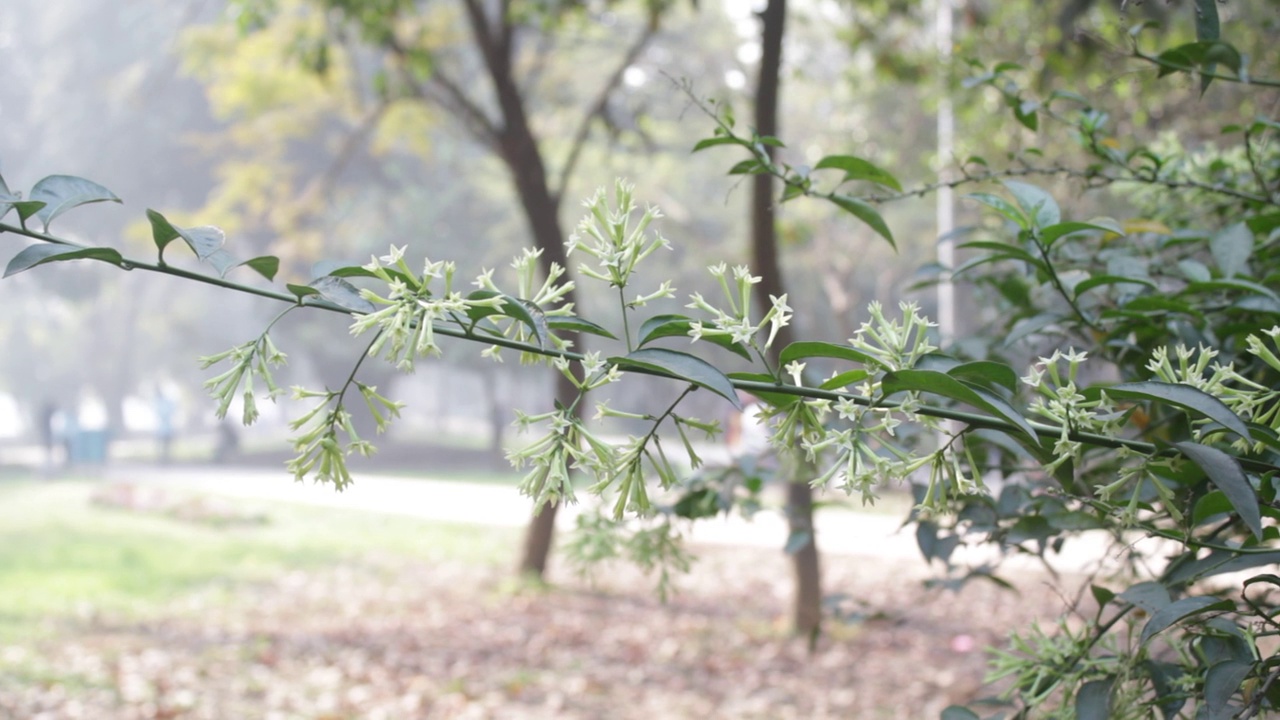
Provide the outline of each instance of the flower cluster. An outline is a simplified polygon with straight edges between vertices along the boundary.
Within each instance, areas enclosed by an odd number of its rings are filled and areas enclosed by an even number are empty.
[[[270,367],[284,365],[287,356],[276,348],[268,333],[264,332],[259,338],[217,354],[200,358],[201,368],[206,369],[225,360],[231,362],[231,368],[216,376],[205,381],[204,386],[218,402],[216,413],[218,418],[224,418],[238,393],[242,399],[243,412],[242,421],[244,425],[251,425],[259,417],[255,397],[255,377],[266,386],[268,397],[273,400],[281,391],[272,378]]]
[[[338,491],[353,482],[345,458],[354,452],[368,457],[376,450],[372,444],[358,435],[349,412],[343,402],[345,391],[313,391],[298,387],[293,387],[293,399],[320,398],[318,402],[307,412],[290,423],[291,430],[302,431],[290,440],[297,455],[285,465],[299,482],[314,471],[316,481],[332,483]],[[397,417],[403,405],[378,394],[376,387],[352,381],[347,386],[355,385],[364,399],[379,433],[385,431],[391,417]],[[339,431],[348,436],[345,446],[339,439]]]
[[[1048,420],[1060,429],[1053,451],[1054,459],[1044,467],[1044,472],[1051,474],[1068,461],[1079,463],[1084,449],[1083,443],[1072,438],[1072,433],[1088,432],[1118,436],[1125,413],[1116,409],[1104,392],[1097,400],[1088,400],[1080,391],[1076,383],[1080,368],[1088,359],[1087,353],[1069,349],[1065,354],[1057,350],[1048,358],[1040,358],[1020,380],[1037,394],[1028,406],[1029,412]],[[1062,363],[1067,366],[1063,373]]]
[[[561,408],[550,412],[530,416],[517,410],[516,424],[522,433],[535,424],[546,424],[547,430],[539,438],[521,448],[508,452],[508,458],[514,467],[533,466],[518,486],[520,491],[534,500],[537,508],[549,503],[574,502],[576,498],[570,470],[582,469],[600,476],[609,475],[619,464],[617,460],[618,453],[612,444],[591,432],[571,408]]]
[[[386,283],[387,288],[385,296],[367,288],[360,291],[361,297],[381,308],[365,314],[356,314],[350,329],[352,335],[358,335],[375,328],[378,332],[367,353],[374,358],[385,351],[385,358],[403,371],[412,371],[417,357],[441,354],[434,331],[436,321],[448,319],[460,324],[473,309],[492,309],[502,307],[504,299],[496,296],[466,297],[453,289],[453,280],[456,269],[454,263],[425,261],[421,274],[414,274],[404,259],[405,247],[391,246],[388,256],[374,257],[362,268]],[[444,289],[437,295],[431,291],[432,280],[443,279]]]
[[[567,256],[580,252],[594,259],[596,268],[586,263],[579,264],[578,272],[583,276],[604,282],[620,291],[627,286],[639,263],[660,248],[670,248],[670,242],[659,234],[649,237],[645,234],[651,223],[663,215],[656,207],[647,206],[633,228],[631,224],[637,207],[633,197],[634,187],[619,179],[615,185],[612,204],[603,187],[583,204],[589,211],[565,244]],[[631,308],[638,308],[656,299],[674,297],[675,289],[665,280],[655,292],[637,297],[626,305]]]
[[[708,271],[719,283],[728,307],[727,311],[714,306],[699,293],[691,293],[688,308],[701,310],[713,316],[709,322],[697,321],[690,324],[689,334],[694,341],[712,337],[728,337],[732,342],[753,348],[757,336],[767,324],[769,330],[763,348],[771,347],[779,330],[788,325],[792,317],[792,310],[787,304],[787,294],[778,297],[770,296],[771,307],[757,323],[751,317],[751,298],[752,286],[760,282],[762,277],[752,275],[746,266],[737,266],[730,271],[725,263],[708,266]]]
[[[533,250],[526,248],[512,260],[511,265],[516,277],[516,297],[505,294],[494,281],[492,268],[483,271],[473,283],[479,290],[470,297],[486,297],[497,303],[496,307],[504,308],[503,314],[513,314],[510,303],[518,304],[519,317],[497,322],[490,330],[516,341],[559,350],[568,350],[572,343],[547,332],[547,318],[573,316],[573,303],[562,302],[576,286],[572,281],[561,282],[565,269],[556,263],[550,263],[547,276],[539,281],[539,261],[543,253],[541,249]],[[501,363],[502,359],[498,346],[492,346],[482,352],[482,356]],[[524,352],[520,356],[521,362],[530,363],[545,361],[545,356]]]

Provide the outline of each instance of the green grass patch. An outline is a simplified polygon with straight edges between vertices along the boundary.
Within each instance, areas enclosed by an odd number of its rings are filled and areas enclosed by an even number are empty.
[[[507,561],[518,538],[516,531],[424,521],[406,517],[287,504],[243,501],[253,514],[265,515],[265,523],[221,526],[175,519],[165,515],[92,505],[90,499],[95,483],[75,481],[51,482],[11,481],[0,484],[0,641],[38,635],[42,620],[93,611],[121,614],[146,613],[201,587],[225,586],[265,580],[285,571],[392,558],[431,560],[453,558],[482,564]]]

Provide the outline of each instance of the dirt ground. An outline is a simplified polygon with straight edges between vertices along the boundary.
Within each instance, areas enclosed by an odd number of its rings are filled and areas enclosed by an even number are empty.
[[[260,586],[236,587],[231,603],[213,587],[143,624],[95,616],[59,630],[60,641],[3,650],[0,667],[24,667],[23,677],[0,675],[0,717],[17,719],[288,718],[592,719],[599,718],[936,718],[944,707],[983,695],[984,647],[1000,643],[1008,628],[1061,613],[1062,601],[1038,574],[1017,578],[1018,594],[985,583],[971,584],[958,594],[923,588],[924,565],[857,558],[825,558],[826,591],[842,598],[814,652],[785,632],[790,573],[781,552],[745,548],[702,550],[695,572],[679,580],[679,594],[663,605],[650,579],[627,567],[608,568],[593,582],[571,576],[554,577],[549,589],[514,588],[505,569],[451,563],[413,564],[385,559],[311,573],[292,573]]]

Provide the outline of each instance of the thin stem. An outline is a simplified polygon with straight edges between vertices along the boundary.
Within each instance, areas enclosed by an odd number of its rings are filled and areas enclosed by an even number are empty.
[[[623,325],[624,337],[626,341],[628,353],[632,352],[634,348],[631,334],[629,324],[628,312],[629,308],[624,295],[625,288],[621,285],[617,285],[617,290],[619,298],[621,312]]]
[[[1045,264],[1046,270],[1054,287],[1062,298],[1066,301],[1072,311],[1087,327],[1096,332],[1103,333],[1102,329],[1093,320],[1086,316],[1071,293],[1069,293],[1063,284],[1055,266],[1049,255],[1049,249],[1041,240],[1038,232],[1032,231],[1031,238]]]

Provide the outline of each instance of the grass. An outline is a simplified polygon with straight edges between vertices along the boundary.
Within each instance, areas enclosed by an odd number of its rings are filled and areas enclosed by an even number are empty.
[[[268,519],[264,524],[217,526],[174,519],[166,516],[97,506],[89,502],[95,483],[82,481],[41,482],[9,479],[0,485],[0,642],[39,636],[46,621],[94,612],[134,615],[153,610],[199,589],[222,586],[233,592],[236,584],[267,580],[283,572],[389,557],[430,560],[448,557],[481,564],[507,561],[517,539],[515,531],[448,524],[365,512],[257,502],[245,505]]]

